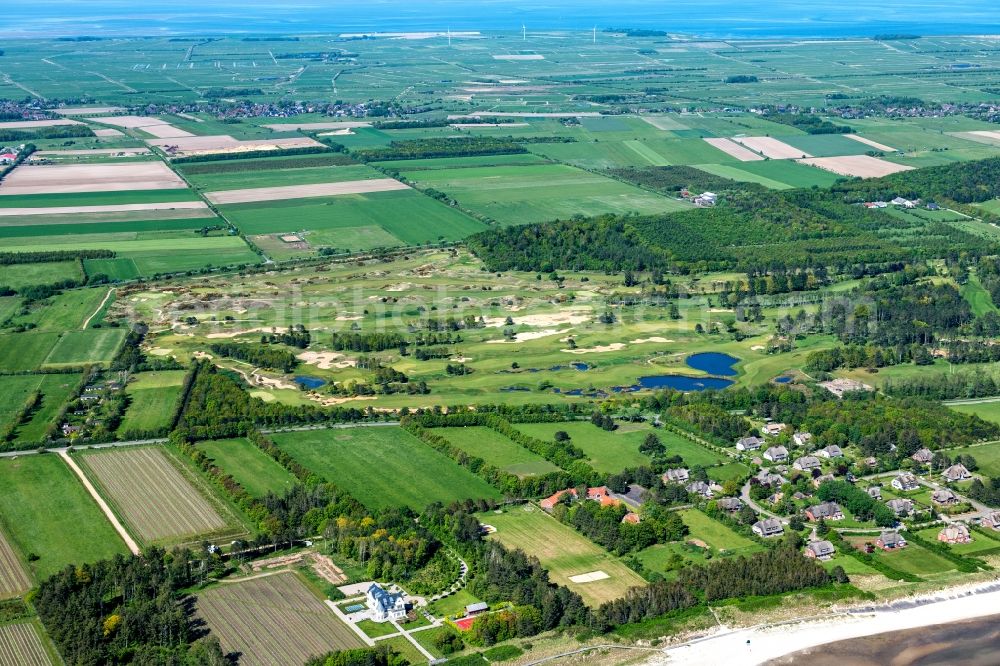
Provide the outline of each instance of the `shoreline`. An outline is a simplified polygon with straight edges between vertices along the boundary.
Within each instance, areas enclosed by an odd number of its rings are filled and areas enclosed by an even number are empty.
[[[951,587],[936,592],[879,604],[864,605],[833,611],[826,617],[819,616],[751,627],[733,629],[723,626],[706,635],[676,646],[665,648],[662,653],[647,660],[646,664],[683,664],[687,666],[712,666],[729,663],[749,666],[768,662],[794,653],[845,640],[912,629],[985,618],[1000,613],[1000,579],[989,582]]]

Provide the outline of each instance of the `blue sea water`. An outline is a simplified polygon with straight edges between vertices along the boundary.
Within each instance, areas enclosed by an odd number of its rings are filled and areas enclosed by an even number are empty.
[[[6,0],[0,12],[0,36],[142,35],[320,33],[367,31],[469,30],[489,31],[512,30],[584,30],[623,27],[657,29],[672,33],[722,37],[822,37],[835,38],[895,32],[926,34],[990,34],[1000,32],[1000,13],[995,0],[964,0],[960,3],[929,0],[834,1],[830,0],[770,0],[764,3],[741,0],[621,0],[611,3],[588,0],[552,0],[534,3],[523,0],[369,0],[365,2],[318,0],[292,0],[283,3],[270,0],[150,0],[140,3],[128,0]]]

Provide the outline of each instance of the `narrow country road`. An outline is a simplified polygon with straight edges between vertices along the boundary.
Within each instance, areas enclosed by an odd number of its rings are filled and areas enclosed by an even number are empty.
[[[100,495],[81,469],[68,453],[65,449],[57,451],[60,456],[77,476],[86,489],[104,513],[109,521],[133,554],[139,555],[141,551],[138,545],[124,527],[109,506]]]
[[[788,524],[788,519],[782,517],[763,508],[752,499],[750,495],[750,483],[748,482],[741,488],[741,500],[752,508],[756,512],[765,516],[779,520],[783,524]]]
[[[112,286],[108,291],[104,298],[98,306],[96,310],[91,314],[83,324],[81,328],[83,329],[87,329],[91,321],[100,313],[116,290]]]

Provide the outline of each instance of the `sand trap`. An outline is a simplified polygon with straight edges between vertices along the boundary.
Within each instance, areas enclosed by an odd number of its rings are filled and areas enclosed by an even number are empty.
[[[843,134],[844,137],[867,145],[881,151],[888,152],[896,152],[896,149],[856,134]]]
[[[263,125],[263,127],[279,132],[288,132],[300,130],[307,130],[349,129],[358,128],[371,127],[371,123],[362,121],[332,121],[330,122],[281,123]]]
[[[565,324],[574,325],[589,322],[593,316],[588,310],[585,314],[580,311],[570,311],[548,314],[541,314],[527,315],[520,317],[513,317],[514,325],[537,326],[549,326]],[[486,327],[507,327],[506,318],[497,317],[485,318]]]
[[[351,359],[347,359],[344,354],[333,352],[313,352],[311,351],[302,353],[296,356],[302,362],[316,367],[323,370],[334,369],[342,369],[356,366],[356,361]]]
[[[159,147],[170,154],[175,156],[220,153],[232,153],[262,150],[279,150],[289,148],[314,147],[324,147],[322,144],[308,137],[298,137],[251,140],[238,140],[228,135],[214,135],[210,136],[196,136],[162,139],[155,139],[145,140],[148,145]]]
[[[560,351],[572,354],[603,353],[608,352],[619,351],[626,348],[626,343],[612,343],[608,345],[598,346],[587,348],[563,349]]]
[[[660,343],[670,343],[674,342],[674,340],[663,338],[664,337],[652,336],[654,337],[636,339],[631,341],[631,344]]]
[[[840,175],[864,178],[879,177],[913,169],[913,167],[901,165],[866,155],[859,155],[855,156],[849,156],[803,159],[798,162],[823,169]]]
[[[71,116],[92,114],[121,113],[124,109],[117,107],[66,107],[68,108],[56,109],[51,110],[56,114],[64,116]]]
[[[97,192],[168,189],[185,189],[187,184],[161,161],[123,164],[30,165],[17,168],[0,183],[0,195]]]
[[[211,202],[219,205],[243,203],[344,195],[403,190],[410,188],[406,185],[390,178],[375,179],[306,185],[284,186],[214,192],[206,193],[205,197]]]
[[[704,138],[703,140],[714,147],[739,160],[744,162],[753,161],[761,161],[765,158],[761,156],[727,138]]]
[[[83,124],[78,121],[67,119],[52,119],[48,120],[38,120],[16,121],[0,122],[0,130],[5,129],[27,129],[68,125],[78,125]]]
[[[488,344],[516,344],[542,338],[561,333],[559,329],[545,329],[547,330],[518,333],[515,340],[502,339],[485,341]]]
[[[122,132],[116,129],[109,129],[97,129],[93,130],[95,136],[102,138],[121,137],[125,135]]]
[[[593,582],[601,580],[609,579],[610,577],[607,573],[601,570],[571,576],[569,576],[569,580],[574,583],[584,583]]]
[[[733,140],[771,159],[787,159],[810,158],[812,155],[779,140],[771,137],[735,137]]]
[[[201,201],[191,201],[189,202],[170,202],[158,203],[80,206],[36,207],[0,208],[0,216],[51,215],[143,211],[166,210],[209,210],[207,204]]]

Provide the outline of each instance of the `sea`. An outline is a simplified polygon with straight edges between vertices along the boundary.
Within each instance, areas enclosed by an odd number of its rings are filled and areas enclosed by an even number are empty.
[[[841,641],[794,653],[769,662],[766,666],[797,666],[801,664],[809,666],[996,666],[1000,661],[1000,614],[989,617],[973,620],[925,627]]]
[[[1000,34],[999,0],[762,0],[518,0],[173,0],[4,0],[0,5],[0,38],[76,36],[168,36],[228,34],[255,35],[358,32],[469,31],[529,31],[640,28],[713,38],[844,38],[893,33],[932,35]]]

